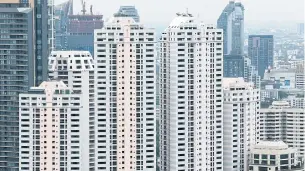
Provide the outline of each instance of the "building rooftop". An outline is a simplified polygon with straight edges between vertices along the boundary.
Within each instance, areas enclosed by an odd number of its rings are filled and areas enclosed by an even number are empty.
[[[93,59],[89,51],[52,51],[49,57],[49,70],[51,71],[64,70],[93,70],[94,68],[94,64]]]
[[[254,88],[254,84],[253,83],[245,82],[243,78],[241,77],[237,78],[223,78],[223,86],[224,90],[229,89],[232,87],[249,88]]]
[[[279,150],[288,149],[288,145],[282,141],[280,140],[276,140],[272,141],[261,141],[253,148],[256,149],[262,149],[260,150],[266,149]]]
[[[273,103],[272,101],[272,106],[269,108],[289,108],[290,106],[288,102],[286,101],[274,101]]]
[[[173,19],[169,26],[170,27],[178,27],[182,26],[186,24],[194,23],[195,24],[199,24],[194,22],[196,22],[195,17],[192,16],[194,15],[187,13],[176,13],[177,16]]]

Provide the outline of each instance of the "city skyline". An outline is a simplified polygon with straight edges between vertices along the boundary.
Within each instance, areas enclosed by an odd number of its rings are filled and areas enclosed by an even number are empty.
[[[215,171],[305,171],[305,90],[304,25],[303,18],[304,4],[303,0],[284,1],[268,0],[168,0],[164,1],[122,0],[103,1],[99,0],[0,0],[0,171]]]
[[[103,4],[103,1],[93,0],[87,0],[87,11],[89,11],[90,5],[93,5],[93,12],[97,14],[103,14],[107,20],[109,18],[118,10],[121,5],[134,5],[138,10],[141,20],[145,24],[151,24],[158,25],[158,27],[166,27],[174,16],[176,12],[184,12],[187,10],[195,16],[199,16],[200,20],[209,23],[215,24],[224,7],[228,4],[230,0],[220,0],[214,1],[208,0],[204,0],[204,2],[197,0],[185,1],[177,0],[179,1],[168,0],[164,2],[160,0],[151,1],[129,0],[128,3],[125,1],[115,0],[110,3]],[[301,22],[304,20],[304,1],[300,0],[294,0],[294,2],[288,1],[282,1],[270,0],[266,1],[262,0],[257,0],[253,1],[247,0],[236,0],[236,2],[241,1],[245,8],[245,26],[256,24],[262,25],[271,24],[287,24]],[[80,0],[74,0],[74,13],[80,13],[81,9],[81,4]],[[55,0],[55,5],[67,1],[65,0]],[[271,7],[276,4],[276,9]],[[175,6],[168,7],[172,4],[175,4]]]

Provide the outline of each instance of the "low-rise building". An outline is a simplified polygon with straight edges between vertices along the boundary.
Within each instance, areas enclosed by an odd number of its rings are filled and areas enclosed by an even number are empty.
[[[300,155],[305,156],[305,113],[304,109],[296,108],[291,107],[288,102],[284,101],[274,101],[269,108],[264,108],[260,109],[260,119],[259,123],[260,131],[260,140],[281,140],[288,144],[289,146],[297,149]]]
[[[304,169],[304,161],[302,157],[298,154],[298,150],[294,148],[289,148],[287,144],[286,144],[282,141],[261,141],[251,149],[249,161],[249,171],[303,171]]]
[[[303,108],[304,110],[305,106],[305,102],[304,95],[302,96],[293,95],[291,96],[286,97],[288,98],[283,99],[283,101],[287,101],[291,107],[296,108]]]
[[[264,80],[269,80],[280,83],[281,84],[280,88],[287,89],[292,89],[296,87],[296,74],[295,69],[268,69],[265,74],[264,76]]]

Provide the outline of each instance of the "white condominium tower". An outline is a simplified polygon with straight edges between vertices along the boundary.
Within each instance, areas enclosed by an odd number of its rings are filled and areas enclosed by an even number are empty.
[[[206,25],[202,23],[190,14],[178,14],[162,34],[160,42],[160,108],[160,158],[162,171],[219,171],[223,170],[223,100],[222,82],[223,48],[223,39],[222,30],[218,29],[211,25]]]
[[[86,122],[88,116],[85,105],[83,107],[82,95],[78,92],[74,92],[61,81],[45,81],[38,87],[32,87],[28,93],[20,94],[19,100],[20,130],[19,129],[20,137],[20,154],[19,158],[20,162],[20,171],[60,171],[83,170],[88,170],[89,166],[89,161],[88,128],[89,122]]]
[[[84,169],[90,171],[94,170],[95,160],[94,156],[96,149],[95,144],[94,146],[96,140],[95,136],[95,132],[97,132],[97,128],[95,118],[95,107],[94,99],[95,101],[94,72],[94,68],[93,59],[90,53],[86,51],[52,51],[49,57],[49,75],[50,79],[57,79],[62,81],[70,88],[72,88],[74,93],[79,93],[81,94],[83,113],[84,116],[81,121],[85,125],[78,128],[84,137],[82,140],[82,144],[85,149],[81,149],[80,152],[83,156],[82,167]]]
[[[243,78],[224,78],[223,81],[224,101],[223,128],[224,132],[223,133],[224,143],[223,148],[224,152],[224,160],[224,171],[248,171],[248,157],[250,149],[255,145],[258,140],[259,136],[258,137],[259,131],[255,126],[260,124],[258,124],[259,119],[260,95],[259,89],[254,89],[255,85],[252,83],[245,82]]]
[[[274,101],[271,107],[262,109],[260,109],[260,134],[261,140],[281,140],[285,142],[289,146],[298,149],[298,153],[305,159],[305,113],[304,109],[298,108],[294,108],[290,107],[288,102],[284,101]]]
[[[107,21],[102,29],[97,29],[94,36],[95,44],[94,58],[95,62],[96,98],[96,113],[98,126],[96,150],[96,170],[115,171],[134,171],[138,170],[145,171],[156,171],[156,101],[156,73],[155,75],[156,48],[155,29],[148,28],[128,17],[115,17]]]

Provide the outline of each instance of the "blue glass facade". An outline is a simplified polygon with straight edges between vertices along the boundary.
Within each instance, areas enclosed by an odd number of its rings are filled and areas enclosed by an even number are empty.
[[[218,29],[223,29],[224,41],[224,54],[227,55],[231,54],[232,55],[243,55],[244,53],[244,6],[239,2],[235,3],[234,1],[229,1],[231,2],[227,5],[218,19],[217,24]]]
[[[250,35],[248,41],[248,53],[250,60],[251,58],[251,63],[258,71],[258,75],[262,78],[264,78],[264,74],[266,69],[268,69],[269,66],[273,68],[274,48],[274,42],[273,35]]]
[[[245,70],[245,64],[244,57],[240,55],[224,55],[224,63],[223,67],[224,77],[244,77],[244,72],[245,74],[244,68]]]
[[[0,4],[0,79],[0,153],[0,171],[19,171],[19,100],[19,93],[26,93],[30,87],[34,86],[34,60],[33,19],[33,9],[28,8],[28,4]]]
[[[34,11],[35,21],[34,25],[35,29],[35,59],[35,85],[38,86],[44,81],[48,79],[48,56],[50,51],[49,49],[49,45],[48,38],[49,40],[48,19],[48,0],[34,0],[35,4],[34,5]]]
[[[70,0],[66,2],[55,6],[54,13],[55,19],[54,23],[55,27],[55,50],[65,50],[67,46],[67,30],[69,19],[68,20],[68,15],[72,15],[73,13],[73,2],[74,1]]]

